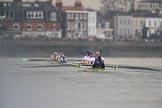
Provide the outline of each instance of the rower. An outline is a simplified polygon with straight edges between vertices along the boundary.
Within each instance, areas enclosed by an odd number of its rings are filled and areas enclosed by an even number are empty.
[[[90,51],[89,54],[89,58],[87,64],[92,65],[94,63],[95,59],[94,51]]]
[[[104,58],[100,56],[100,52],[98,51],[96,51],[94,64],[93,63],[93,68],[105,69]]]
[[[90,55],[89,51],[90,53],[89,49],[86,53],[86,55],[82,58],[82,62],[85,63],[86,63],[89,58],[89,53]]]
[[[63,53],[60,53],[59,61],[62,63],[67,63],[67,59],[64,55]]]
[[[58,56],[57,52],[53,52],[51,56],[51,60],[56,61],[57,59],[57,54]]]

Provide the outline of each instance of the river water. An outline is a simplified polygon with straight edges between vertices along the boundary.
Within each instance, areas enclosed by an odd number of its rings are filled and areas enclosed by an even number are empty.
[[[84,72],[85,68],[65,67],[52,67],[32,68],[29,66],[47,65],[51,63],[47,62],[22,62],[20,58],[2,58],[1,56],[0,61],[0,108],[162,108],[162,71],[148,71],[142,70],[120,69],[115,70],[108,68],[103,72]],[[147,66],[162,69],[162,58],[106,58],[106,61],[112,64],[139,65],[137,66]]]

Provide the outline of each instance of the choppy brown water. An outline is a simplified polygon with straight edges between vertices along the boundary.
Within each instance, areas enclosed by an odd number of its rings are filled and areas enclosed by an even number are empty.
[[[22,66],[28,66],[49,64],[49,62],[23,62],[18,58],[0,58],[0,108],[109,108],[162,108],[162,72],[147,71],[133,70],[123,69],[119,69],[113,70],[108,68],[107,67],[105,73],[83,72],[83,68],[66,67],[38,68],[22,68]],[[106,58],[106,62],[113,64],[120,64],[135,65],[162,68],[162,58]]]

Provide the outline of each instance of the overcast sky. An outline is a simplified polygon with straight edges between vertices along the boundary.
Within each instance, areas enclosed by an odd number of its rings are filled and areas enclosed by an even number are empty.
[[[96,10],[98,10],[101,5],[100,0],[81,0],[84,7],[88,7],[92,8]],[[62,0],[62,1],[64,4],[64,6],[69,5],[73,5],[75,1],[76,0]],[[0,0],[1,1],[14,1],[12,0]],[[33,0],[21,0],[24,1],[35,1]],[[38,0],[41,1],[47,1],[45,0]],[[53,0],[54,4],[56,0]]]

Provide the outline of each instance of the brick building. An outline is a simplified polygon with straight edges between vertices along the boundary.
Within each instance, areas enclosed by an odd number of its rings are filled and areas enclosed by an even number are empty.
[[[8,32],[17,33],[21,34],[22,37],[26,36],[31,37],[36,37],[43,36],[52,37],[61,38],[62,34],[61,36],[62,29],[61,31],[61,23],[60,18],[61,20],[58,10],[52,5],[51,1],[46,1],[42,2],[38,1],[30,2],[22,2],[22,0],[15,0],[12,2],[0,2],[0,16],[5,16],[5,18],[2,22],[1,20],[1,25],[2,25],[7,29],[2,29]]]

